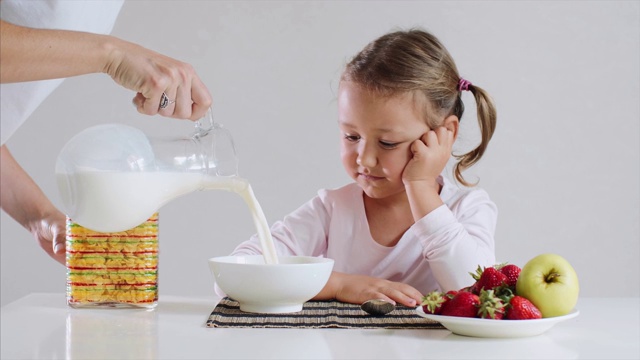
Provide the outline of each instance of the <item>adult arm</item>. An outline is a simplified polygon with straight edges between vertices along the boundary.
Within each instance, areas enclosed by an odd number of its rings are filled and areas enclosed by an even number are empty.
[[[139,112],[149,115],[160,114],[164,116],[196,120],[203,116],[211,104],[211,97],[206,87],[190,65],[155,52],[133,43],[112,36],[77,31],[38,29],[19,26],[0,20],[0,33],[2,37],[0,44],[0,83],[7,83],[62,78],[93,73],[106,73],[118,84],[137,93],[133,100]],[[164,109],[158,108],[163,91],[175,103]]]
[[[32,234],[44,250],[53,258],[61,264],[65,264],[65,227],[66,217],[49,200],[42,191],[20,166],[13,157],[4,144],[0,149],[0,207],[9,215]]]

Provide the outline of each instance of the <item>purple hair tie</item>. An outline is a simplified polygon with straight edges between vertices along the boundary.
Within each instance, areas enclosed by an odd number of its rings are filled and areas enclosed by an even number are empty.
[[[462,78],[460,78],[457,88],[458,88],[458,91],[467,91],[469,90],[469,86],[473,84],[469,81]]]

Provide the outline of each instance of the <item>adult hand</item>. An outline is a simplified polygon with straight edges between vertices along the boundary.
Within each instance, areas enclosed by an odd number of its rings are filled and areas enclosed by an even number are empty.
[[[340,301],[349,303],[360,304],[368,300],[375,299],[381,299],[400,304],[410,307],[414,307],[421,302],[422,294],[417,290],[411,286],[406,284],[368,276],[333,272],[327,285],[319,295],[314,298],[320,300],[333,298]]]
[[[33,235],[41,247],[53,258],[61,264],[65,264],[65,242],[66,216],[55,207],[36,184],[16,161],[4,144],[0,149],[0,206],[5,212],[19,223]]]
[[[52,214],[36,221],[32,225],[30,230],[41,247],[47,254],[60,263],[65,265],[66,259],[65,245],[66,225],[66,216],[59,211],[57,211]]]
[[[114,48],[105,67],[104,72],[110,75],[114,81],[126,88],[138,92],[132,101],[140,113],[151,115],[159,114],[169,117],[196,120],[204,116],[212,102],[211,96],[207,88],[189,64],[165,56],[135,44],[111,37]],[[165,108],[160,108],[163,92],[170,101]]]
[[[14,25],[0,20],[2,30],[0,79],[0,83],[9,83],[71,77],[90,73],[103,72],[108,74],[119,84],[137,93],[133,100],[139,112],[149,115],[161,114],[169,117],[196,120],[204,116],[212,101],[208,90],[190,65],[113,36],[74,31],[43,29],[36,29]],[[163,92],[171,102],[167,107],[159,109]]]

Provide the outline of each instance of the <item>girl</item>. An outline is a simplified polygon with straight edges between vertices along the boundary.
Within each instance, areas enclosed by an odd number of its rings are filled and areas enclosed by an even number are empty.
[[[488,266],[495,264],[494,241],[497,209],[484,190],[472,188],[461,173],[481,158],[495,129],[496,115],[492,101],[482,89],[461,78],[449,53],[433,35],[421,30],[389,33],[367,45],[346,67],[341,77],[338,94],[339,125],[342,138],[341,155],[343,166],[355,182],[335,190],[320,190],[317,196],[273,226],[271,230],[279,254],[323,256],[335,259],[334,271],[324,289],[316,296],[316,300],[333,299],[354,304],[378,298],[412,307],[420,303],[423,294],[435,290],[459,289],[474,282],[470,275],[479,265]],[[469,188],[460,189],[441,175],[452,153],[464,107],[460,97],[462,91],[471,91],[476,101],[482,141],[474,150],[459,157],[454,169],[455,179]],[[262,253],[258,238],[254,236],[234,249],[233,255],[252,255]]]

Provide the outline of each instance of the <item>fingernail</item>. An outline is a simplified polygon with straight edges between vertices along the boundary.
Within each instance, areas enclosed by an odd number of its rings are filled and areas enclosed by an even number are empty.
[[[54,247],[54,253],[60,253],[62,250],[62,245],[60,244],[56,244]]]

